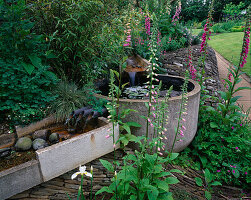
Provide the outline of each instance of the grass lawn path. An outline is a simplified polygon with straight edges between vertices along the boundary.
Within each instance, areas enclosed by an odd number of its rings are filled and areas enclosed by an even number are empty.
[[[210,38],[212,39],[209,41],[209,45],[219,53],[227,60],[231,63],[237,66],[239,64],[240,54],[242,46],[243,39],[244,33],[242,32],[233,32],[229,33],[223,33],[216,35],[212,35]],[[243,70],[247,75],[251,77],[251,58],[250,54],[251,50],[249,47],[249,54],[247,59],[247,63],[244,66]],[[201,31],[201,29],[193,29],[193,34],[197,34],[196,33]]]
[[[240,56],[242,45],[243,38],[244,34],[243,32],[233,32],[231,33],[224,33],[216,35],[211,36],[211,40],[209,41],[209,45],[219,53],[227,60],[233,64],[237,66],[239,63]],[[244,66],[243,71],[247,73],[250,77],[251,75],[251,60],[250,51],[249,49],[249,54],[247,59],[247,63]]]

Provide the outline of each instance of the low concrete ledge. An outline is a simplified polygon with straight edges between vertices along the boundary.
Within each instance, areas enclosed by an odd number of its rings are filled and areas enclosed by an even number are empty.
[[[40,150],[36,151],[37,156],[37,160],[33,160],[0,172],[0,200],[8,198],[31,188],[44,182],[59,176],[82,165],[100,157],[113,151],[113,141],[112,137],[108,138],[104,137],[111,133],[112,129],[112,123],[110,123],[104,118],[99,118],[99,122],[101,127],[62,142],[53,145]],[[119,128],[118,124],[115,128],[115,140],[117,141],[119,138]],[[119,144],[117,144],[115,149],[119,148]]]
[[[112,129],[112,124],[107,122],[106,118],[100,118],[102,122],[106,124],[106,125],[73,138],[56,144],[40,150],[36,151],[37,157],[39,161],[44,182],[61,175],[64,173],[74,169],[79,166],[89,162],[99,157],[109,153],[113,151],[113,144],[112,137],[106,139],[106,135],[110,133]],[[115,140],[118,140],[119,136],[119,127],[117,126],[115,130]],[[115,148],[119,148],[118,144]]]
[[[22,164],[15,167],[13,167],[4,171],[0,172],[0,199],[6,199],[14,195],[29,189],[43,182],[42,180],[42,176],[40,172],[39,166],[39,162],[36,160],[32,160],[30,161]]]

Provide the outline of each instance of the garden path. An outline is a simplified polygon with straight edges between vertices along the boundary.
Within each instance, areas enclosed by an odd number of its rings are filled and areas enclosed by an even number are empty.
[[[218,65],[219,76],[221,80],[222,80],[228,77],[228,69],[230,65],[231,67],[231,63],[229,62],[222,56],[217,52],[215,51],[217,59]],[[243,90],[236,93],[235,96],[242,96],[237,102],[242,108],[242,109],[245,113],[251,106],[251,94],[250,90]],[[237,83],[237,87],[251,87],[251,82],[249,77],[245,74],[243,74],[241,78],[242,78],[242,80],[238,85]],[[249,119],[251,119],[251,113],[249,113]]]

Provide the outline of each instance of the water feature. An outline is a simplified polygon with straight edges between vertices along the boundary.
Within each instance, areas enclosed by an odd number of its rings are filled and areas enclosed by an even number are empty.
[[[162,81],[162,88],[159,94],[160,95],[159,102],[164,101],[164,97],[168,89],[173,85],[173,90],[168,101],[168,109],[165,114],[169,117],[169,123],[164,125],[164,126],[168,131],[167,139],[162,140],[165,144],[167,150],[170,150],[175,136],[175,129],[177,126],[177,120],[181,102],[182,100],[181,93],[181,87],[184,82],[184,78],[175,76],[163,75],[159,75],[158,79]],[[138,115],[147,116],[148,110],[145,104],[149,101],[145,94],[148,92],[144,84],[147,80],[141,82],[141,86],[139,85],[132,87],[125,88],[119,101],[120,105],[124,109],[131,109],[139,111],[137,112],[132,112],[122,120],[125,122],[129,122],[133,121],[138,123],[142,125],[141,128],[134,128],[131,130],[133,134],[137,136],[141,136],[145,134],[147,125],[145,120]],[[187,109],[186,122],[183,122],[183,124],[186,128],[186,130],[183,137],[178,136],[178,138],[183,140],[179,142],[176,142],[174,148],[174,152],[178,152],[181,151],[191,143],[197,131],[198,113],[200,98],[200,88],[199,84],[195,81],[189,79],[188,86],[188,91],[187,98],[188,96]],[[111,99],[104,93],[94,95],[98,98],[105,99],[111,101]],[[151,127],[149,127],[149,138],[152,138],[154,134],[154,129]],[[108,85],[101,87],[108,88]],[[134,148],[133,146],[130,147]]]
[[[133,86],[135,86],[135,81],[136,73],[138,72],[128,72],[130,80],[130,84],[131,88]]]

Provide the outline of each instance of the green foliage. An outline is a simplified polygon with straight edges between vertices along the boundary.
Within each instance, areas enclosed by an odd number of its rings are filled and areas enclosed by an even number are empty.
[[[84,106],[88,104],[89,104],[89,100],[87,96],[88,92],[88,88],[85,88],[79,89],[76,84],[72,83],[68,83],[67,81],[62,81],[55,86],[52,92],[56,97],[54,101],[50,103],[50,113],[55,114],[56,120],[60,121],[64,120],[71,112]]]
[[[221,33],[225,32],[225,29],[224,31],[219,23],[218,23],[214,25],[213,25],[212,29],[214,33]]]
[[[242,26],[235,26],[231,28],[231,32],[242,32],[246,29]]]
[[[212,198],[212,193],[211,195],[212,191],[213,193],[212,186],[219,186],[223,185],[219,182],[214,180],[215,177],[214,177],[209,170],[210,169],[205,169],[204,176],[205,174],[205,185],[206,189],[205,192],[205,196],[207,200],[211,200]],[[197,185],[201,187],[202,185],[203,187],[203,180],[201,178],[197,177],[195,179]]]
[[[152,155],[148,154],[143,154],[139,152],[135,151],[135,154],[128,154],[123,158],[125,162],[121,169],[113,179],[113,183],[108,187],[104,187],[95,194],[97,195],[104,192],[114,194],[113,198],[119,197],[119,199],[132,199],[132,197],[136,199],[145,199],[143,198],[152,199],[172,199],[172,194],[169,190],[169,184],[175,184],[179,182],[177,178],[172,176],[172,172],[163,172],[162,165],[167,162],[170,161],[170,157],[165,158],[159,157],[156,152]],[[138,143],[141,144],[141,148],[144,145],[139,141]],[[106,163],[105,167],[106,165],[111,166],[111,164]],[[176,171],[176,173],[183,173],[180,171]]]
[[[49,69],[51,68],[47,64],[46,50],[47,46],[45,45],[43,36],[34,34],[32,31],[34,24],[24,13],[25,6],[23,1],[10,1],[8,4],[3,2],[0,6],[1,25],[0,28],[0,52],[1,56],[0,61],[1,68],[0,69],[0,88],[1,94],[0,109],[5,120],[8,117],[12,124],[26,124],[42,118],[44,115],[49,102],[53,101],[55,98],[50,91],[50,89],[57,81],[57,77]]]
[[[246,5],[242,2],[241,1],[238,5],[234,5],[231,1],[230,3],[225,5],[223,12],[224,14],[232,16],[236,15],[240,15],[241,13],[241,12],[245,6]]]
[[[193,1],[185,0],[181,0],[182,8],[181,13],[184,21],[190,21],[188,20],[198,21],[200,22],[207,18],[207,13],[208,15],[210,1],[197,0]]]
[[[226,183],[241,186],[239,185],[244,185],[247,179],[247,175],[245,173],[250,165],[250,160],[251,156],[250,151],[250,136],[248,135],[249,125],[243,123],[240,119],[241,115],[236,114],[232,119],[224,119],[217,111],[209,109],[204,108],[200,110],[198,131],[196,137],[192,144],[191,150],[192,148],[191,154],[197,157],[198,161],[204,166],[206,166],[212,171],[216,173],[216,177],[217,179]],[[234,172],[232,171],[236,169],[241,172],[239,177],[236,177]],[[201,157],[206,159],[206,164],[203,165],[200,159]],[[228,163],[228,166],[236,166],[229,169],[226,167],[224,163]],[[217,170],[221,170],[218,173]]]
[[[55,72],[60,75],[63,73],[67,76],[68,81],[73,81],[80,85],[88,83],[92,81],[96,78],[104,75],[109,65],[114,66],[119,64],[120,54],[118,48],[121,44],[123,32],[122,22],[119,15],[115,16],[117,9],[117,7],[110,6],[114,3],[113,1],[104,4],[100,1],[95,0],[91,1],[82,0],[82,1],[75,0],[73,1],[69,0],[63,1],[58,0],[50,2],[40,0],[33,3],[29,9],[30,15],[34,16],[37,22],[36,31],[41,33],[47,35],[47,39],[50,44],[50,48],[58,59],[52,61],[51,64]],[[117,5],[118,1],[114,4]]]
[[[161,42],[163,51],[170,51],[178,49],[186,46],[187,44],[188,46],[188,37],[191,37],[190,33],[185,26],[184,26],[176,21],[177,22],[172,22],[172,20],[171,16],[166,13],[167,14],[162,15],[158,21],[159,30],[162,36]]]

